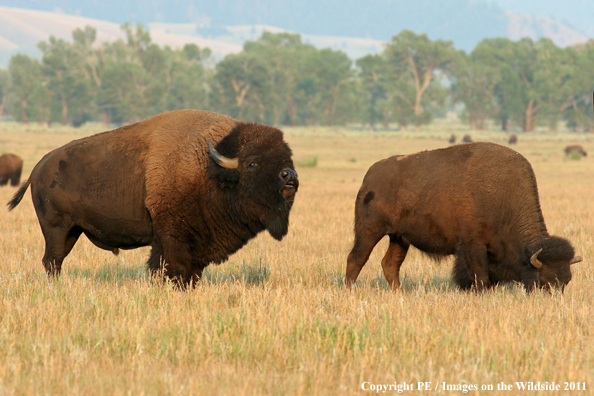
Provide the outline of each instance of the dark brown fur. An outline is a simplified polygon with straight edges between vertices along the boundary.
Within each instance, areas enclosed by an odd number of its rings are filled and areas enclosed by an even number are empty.
[[[570,155],[572,153],[578,153],[585,157],[587,156],[587,152],[585,151],[581,145],[568,145],[564,150],[566,155]]]
[[[16,186],[20,183],[20,179],[21,175],[23,162],[21,158],[14,154],[7,153],[0,156],[0,186],[6,185],[10,181],[11,186]]]
[[[264,125],[242,123],[219,114],[192,110],[182,110],[165,113],[134,124],[72,142],[47,154],[35,167],[29,179],[9,203],[10,210],[17,206],[30,183],[33,201],[46,242],[43,263],[49,275],[59,275],[63,261],[83,232],[98,247],[116,252],[120,249],[131,249],[148,245],[152,246],[148,267],[154,273],[163,269],[166,276],[184,284],[197,281],[208,263],[221,263],[264,229],[280,241],[288,230],[288,217],[298,185],[289,149],[280,130]],[[221,168],[208,155],[209,139],[221,155],[238,159],[238,169]],[[294,189],[280,173],[288,169],[293,178]]]
[[[513,134],[511,135],[510,136],[508,142],[509,145],[516,144],[517,144],[518,138],[517,140],[517,135]]]
[[[355,207],[355,243],[348,257],[346,277],[347,285],[354,283],[375,245],[387,234],[390,238],[389,248],[381,262],[386,279],[393,288],[400,287],[399,270],[410,245],[432,255],[456,255],[453,273],[454,280],[462,289],[490,287],[500,282],[521,281],[529,291],[536,286],[550,285],[563,288],[571,279],[570,261],[575,255],[569,241],[548,234],[541,211],[535,176],[527,160],[512,149],[490,143],[473,143],[398,157],[392,157],[378,162],[369,169],[357,196]],[[529,258],[542,247],[542,252],[538,258],[544,265],[539,269],[533,268]]]
[[[470,135],[466,134],[466,136],[465,134],[462,140],[463,143],[472,143],[473,141]]]

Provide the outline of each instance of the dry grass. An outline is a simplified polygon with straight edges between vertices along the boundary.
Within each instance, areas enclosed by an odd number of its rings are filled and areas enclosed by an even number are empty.
[[[383,384],[425,381],[459,384],[492,384],[496,390],[473,394],[518,394],[497,390],[497,383],[518,381],[551,382],[585,382],[589,391],[562,394],[592,394],[594,387],[594,322],[593,294],[594,209],[593,204],[594,162],[589,157],[578,161],[565,160],[562,150],[566,144],[577,141],[594,154],[592,135],[520,135],[516,149],[531,161],[537,176],[545,219],[550,232],[569,238],[586,260],[574,268],[574,277],[564,294],[527,293],[512,285],[481,294],[458,292],[450,280],[451,260],[436,264],[412,250],[403,265],[403,292],[388,292],[379,264],[387,243],[378,245],[352,293],[342,287],[347,255],[352,242],[353,202],[363,176],[372,162],[390,155],[443,147],[453,130],[461,137],[464,128],[443,124],[417,132],[371,133],[349,129],[305,128],[285,129],[297,161],[306,162],[317,156],[317,165],[298,168],[301,185],[291,217],[290,233],[280,244],[263,233],[221,266],[208,268],[204,281],[192,291],[182,292],[149,280],[143,263],[149,250],[127,251],[116,257],[95,247],[82,237],[66,261],[60,281],[48,281],[42,267],[43,242],[29,194],[13,212],[0,211],[0,394],[159,394],[308,395],[360,394],[362,381]],[[25,159],[25,176],[46,151],[95,130],[25,130],[12,124],[0,124],[0,150],[18,153]],[[500,132],[474,134],[475,140],[507,141]],[[0,188],[0,202],[7,202],[16,188]],[[439,390],[433,394],[453,394]]]

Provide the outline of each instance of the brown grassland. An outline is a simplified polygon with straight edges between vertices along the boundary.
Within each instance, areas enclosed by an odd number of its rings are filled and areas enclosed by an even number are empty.
[[[569,143],[579,143],[594,154],[594,135],[582,134],[520,134],[516,149],[532,163],[538,181],[542,208],[549,233],[568,238],[585,261],[573,267],[573,279],[563,294],[538,291],[528,296],[520,286],[507,285],[479,294],[457,291],[450,277],[452,259],[436,263],[412,248],[402,268],[403,288],[398,293],[389,292],[379,264],[387,245],[386,239],[377,246],[351,293],[343,288],[346,259],[353,240],[354,199],[366,171],[377,159],[446,146],[452,130],[460,137],[466,132],[463,125],[442,121],[416,132],[373,132],[342,128],[285,128],[286,138],[292,147],[301,184],[291,216],[290,233],[281,243],[264,234],[260,235],[222,265],[209,267],[202,282],[192,291],[177,291],[168,284],[150,281],[144,264],[149,249],[126,250],[116,257],[95,247],[83,236],[65,261],[60,280],[48,281],[41,263],[44,245],[29,193],[12,213],[0,208],[0,395],[42,394],[179,395],[312,395],[363,394],[361,383],[383,384],[429,382],[440,387],[433,395],[463,393],[441,390],[443,384],[476,384],[479,390],[469,394],[517,394],[515,381],[561,383],[561,394],[594,394],[594,272],[592,261],[594,250],[594,158],[566,159],[562,149]],[[0,152],[13,152],[23,156],[25,179],[44,153],[69,141],[102,130],[98,125],[81,129],[51,128],[0,123]],[[473,134],[474,139],[506,143],[507,134],[494,131]],[[13,187],[1,187],[0,202],[5,204],[17,189]],[[585,384],[587,391],[563,391],[566,382]],[[500,382],[514,385],[514,391],[497,391]],[[481,391],[481,385],[493,385],[494,391]]]

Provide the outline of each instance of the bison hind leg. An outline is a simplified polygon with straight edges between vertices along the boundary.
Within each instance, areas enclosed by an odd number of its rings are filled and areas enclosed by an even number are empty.
[[[461,289],[468,290],[474,288],[481,290],[492,285],[488,275],[488,259],[486,246],[480,245],[470,245],[460,244],[457,250],[453,270],[453,277],[455,282]]]
[[[78,227],[73,227],[67,230],[61,227],[44,227],[42,224],[42,229],[45,240],[45,252],[42,261],[47,274],[51,277],[59,277],[61,272],[62,262],[72,249],[83,231]]]
[[[390,235],[390,244],[381,263],[386,280],[392,289],[393,290],[397,290],[400,286],[400,281],[399,274],[400,268],[407,254],[409,243],[405,241],[401,238],[394,235]]]

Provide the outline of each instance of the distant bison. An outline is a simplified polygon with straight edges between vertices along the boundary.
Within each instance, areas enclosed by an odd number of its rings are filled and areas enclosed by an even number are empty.
[[[587,152],[585,151],[581,145],[568,145],[564,150],[566,155],[571,155],[569,154],[575,153],[579,154],[585,157],[586,155],[587,157]]]
[[[473,142],[471,136],[467,134],[465,135],[464,136],[462,140],[463,143],[471,143]]]
[[[20,179],[21,175],[23,162],[21,158],[14,154],[7,153],[0,156],[0,186],[6,185],[10,179],[11,186],[16,186],[20,183]]]
[[[382,261],[384,276],[394,290],[400,286],[399,271],[410,245],[433,256],[457,255],[453,270],[453,279],[461,289],[483,288],[509,281],[521,282],[528,290],[538,287],[552,286],[563,289],[571,278],[570,265],[583,259],[574,255],[574,250],[568,240],[548,234],[541,211],[535,176],[529,162],[514,150],[492,143],[474,143],[403,156],[395,156],[378,162],[369,169],[358,193],[355,205],[355,242],[347,260],[346,281],[347,287],[354,283],[375,245],[387,234],[390,239],[389,247]]]
[[[448,141],[451,144],[455,144],[456,140],[456,135],[454,134],[452,134]]]
[[[518,140],[516,135],[515,134],[511,134],[513,135],[510,135],[508,142],[509,145],[516,144]]]
[[[148,245],[152,248],[147,264],[152,274],[160,271],[180,285],[197,281],[208,263],[220,263],[265,229],[278,241],[288,233],[289,215],[299,183],[291,157],[292,153],[280,130],[264,125],[243,123],[219,114],[202,111],[180,110],[161,114],[143,121],[72,142],[45,155],[35,167],[28,181],[22,186],[9,203],[10,210],[19,203],[30,183],[34,205],[46,243],[43,264],[48,274],[58,276],[64,259],[83,232],[97,247],[118,253],[118,249],[131,249]]]

